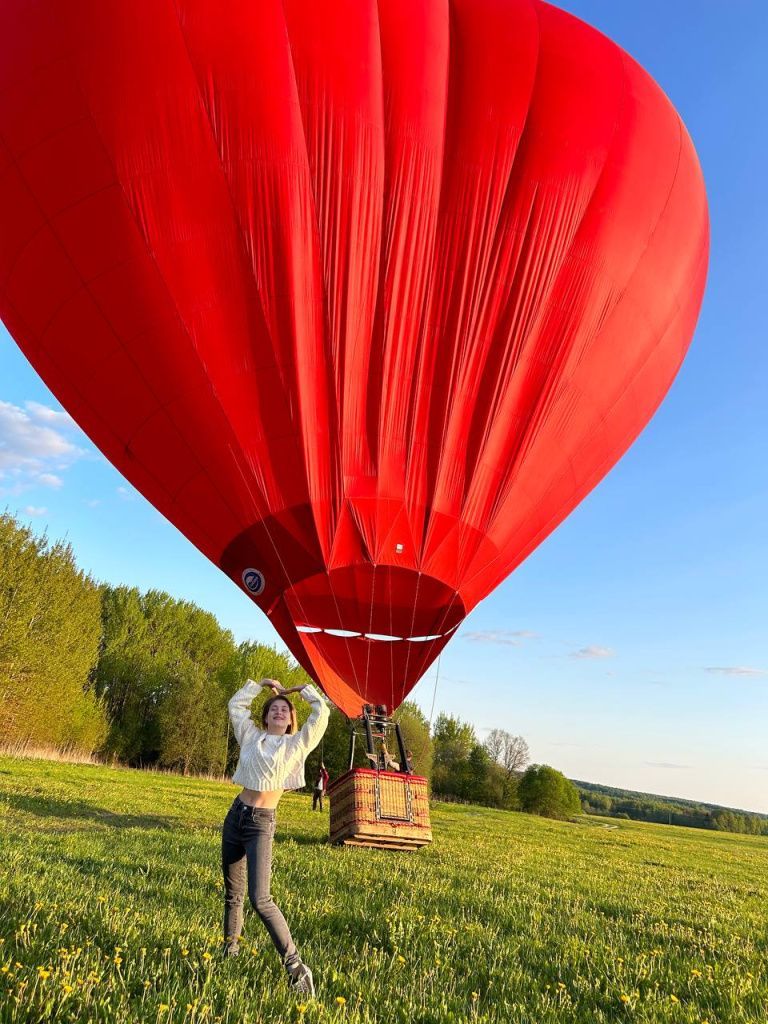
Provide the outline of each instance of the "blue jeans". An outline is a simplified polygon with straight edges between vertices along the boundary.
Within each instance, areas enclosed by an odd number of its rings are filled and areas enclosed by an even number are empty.
[[[224,952],[231,955],[237,953],[243,922],[243,909],[246,887],[251,904],[265,926],[286,968],[290,971],[301,962],[285,918],[272,899],[270,892],[272,845],[276,824],[276,815],[273,809],[251,807],[236,797],[225,818],[222,835],[222,864],[225,892],[224,929]]]

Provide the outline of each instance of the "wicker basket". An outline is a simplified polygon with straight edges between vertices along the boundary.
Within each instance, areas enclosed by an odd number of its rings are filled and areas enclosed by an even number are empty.
[[[432,841],[426,777],[360,768],[354,768],[335,780],[328,788],[330,803],[330,839],[332,843],[406,850],[416,849]]]

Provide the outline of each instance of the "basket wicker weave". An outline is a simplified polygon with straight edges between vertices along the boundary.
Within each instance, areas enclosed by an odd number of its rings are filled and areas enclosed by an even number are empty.
[[[330,803],[330,839],[332,843],[399,849],[415,849],[432,842],[426,777],[360,768],[354,768],[335,780],[328,788]]]

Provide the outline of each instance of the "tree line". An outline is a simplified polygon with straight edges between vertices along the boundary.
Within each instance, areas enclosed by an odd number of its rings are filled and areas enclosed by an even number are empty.
[[[768,819],[763,815],[680,799],[675,799],[623,790],[581,782],[577,782],[584,813],[596,815],[754,835],[768,835]]]
[[[239,753],[228,722],[227,701],[247,678],[278,677],[288,688],[309,682],[309,678],[287,653],[257,642],[236,643],[231,632],[222,628],[211,613],[160,591],[100,584],[78,569],[70,545],[47,542],[6,514],[0,517],[0,717],[4,744],[31,743],[82,750],[137,767],[158,766],[185,773],[231,774]],[[522,807],[520,779],[530,755],[524,739],[496,728],[481,744],[471,724],[440,714],[433,729],[417,705],[406,700],[394,715],[403,732],[414,771],[431,779],[435,796],[513,810]],[[311,783],[322,759],[333,779],[349,768],[349,722],[335,707],[322,743],[308,760],[306,775]],[[352,764],[367,765],[363,743],[357,742]],[[531,811],[554,812],[540,797],[529,801]],[[255,700],[252,713],[257,721],[266,691]],[[300,722],[310,709],[300,700],[295,701]]]
[[[237,643],[210,612],[159,591],[100,584],[77,568],[71,546],[39,537],[6,513],[0,516],[0,718],[5,745],[26,743],[76,749],[137,766],[159,766],[184,772],[223,774],[232,768],[237,751],[230,732],[226,707],[228,698],[247,677],[278,677],[288,686],[304,684],[309,678],[286,653],[260,643]]]
[[[77,567],[71,545],[39,537],[6,513],[0,517],[0,736],[5,745],[27,744],[72,748],[138,767],[156,766],[182,772],[224,776],[232,773],[239,753],[229,725],[226,702],[247,678],[278,678],[288,687],[305,685],[310,678],[285,650],[249,641],[238,644],[209,611],[159,591],[100,584]],[[580,798],[585,812],[768,835],[768,819],[731,810],[669,801],[580,783],[581,791],[549,766],[531,765],[526,739],[496,727],[482,742],[471,724],[442,713],[431,726],[418,706],[406,700],[396,712],[416,773],[429,777],[435,798],[564,817],[581,812]],[[321,745],[308,758],[306,776],[311,786],[322,759],[333,779],[349,768],[349,721],[334,707]],[[362,743],[356,744],[353,765],[367,765]],[[300,723],[310,710],[302,700],[295,701]],[[266,692],[254,701],[253,718],[257,720]]]

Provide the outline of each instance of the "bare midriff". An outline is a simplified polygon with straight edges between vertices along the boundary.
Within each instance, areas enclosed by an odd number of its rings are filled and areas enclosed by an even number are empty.
[[[253,807],[272,809],[276,808],[284,792],[282,789],[270,791],[257,791],[245,788],[239,795],[241,801],[246,804]]]

